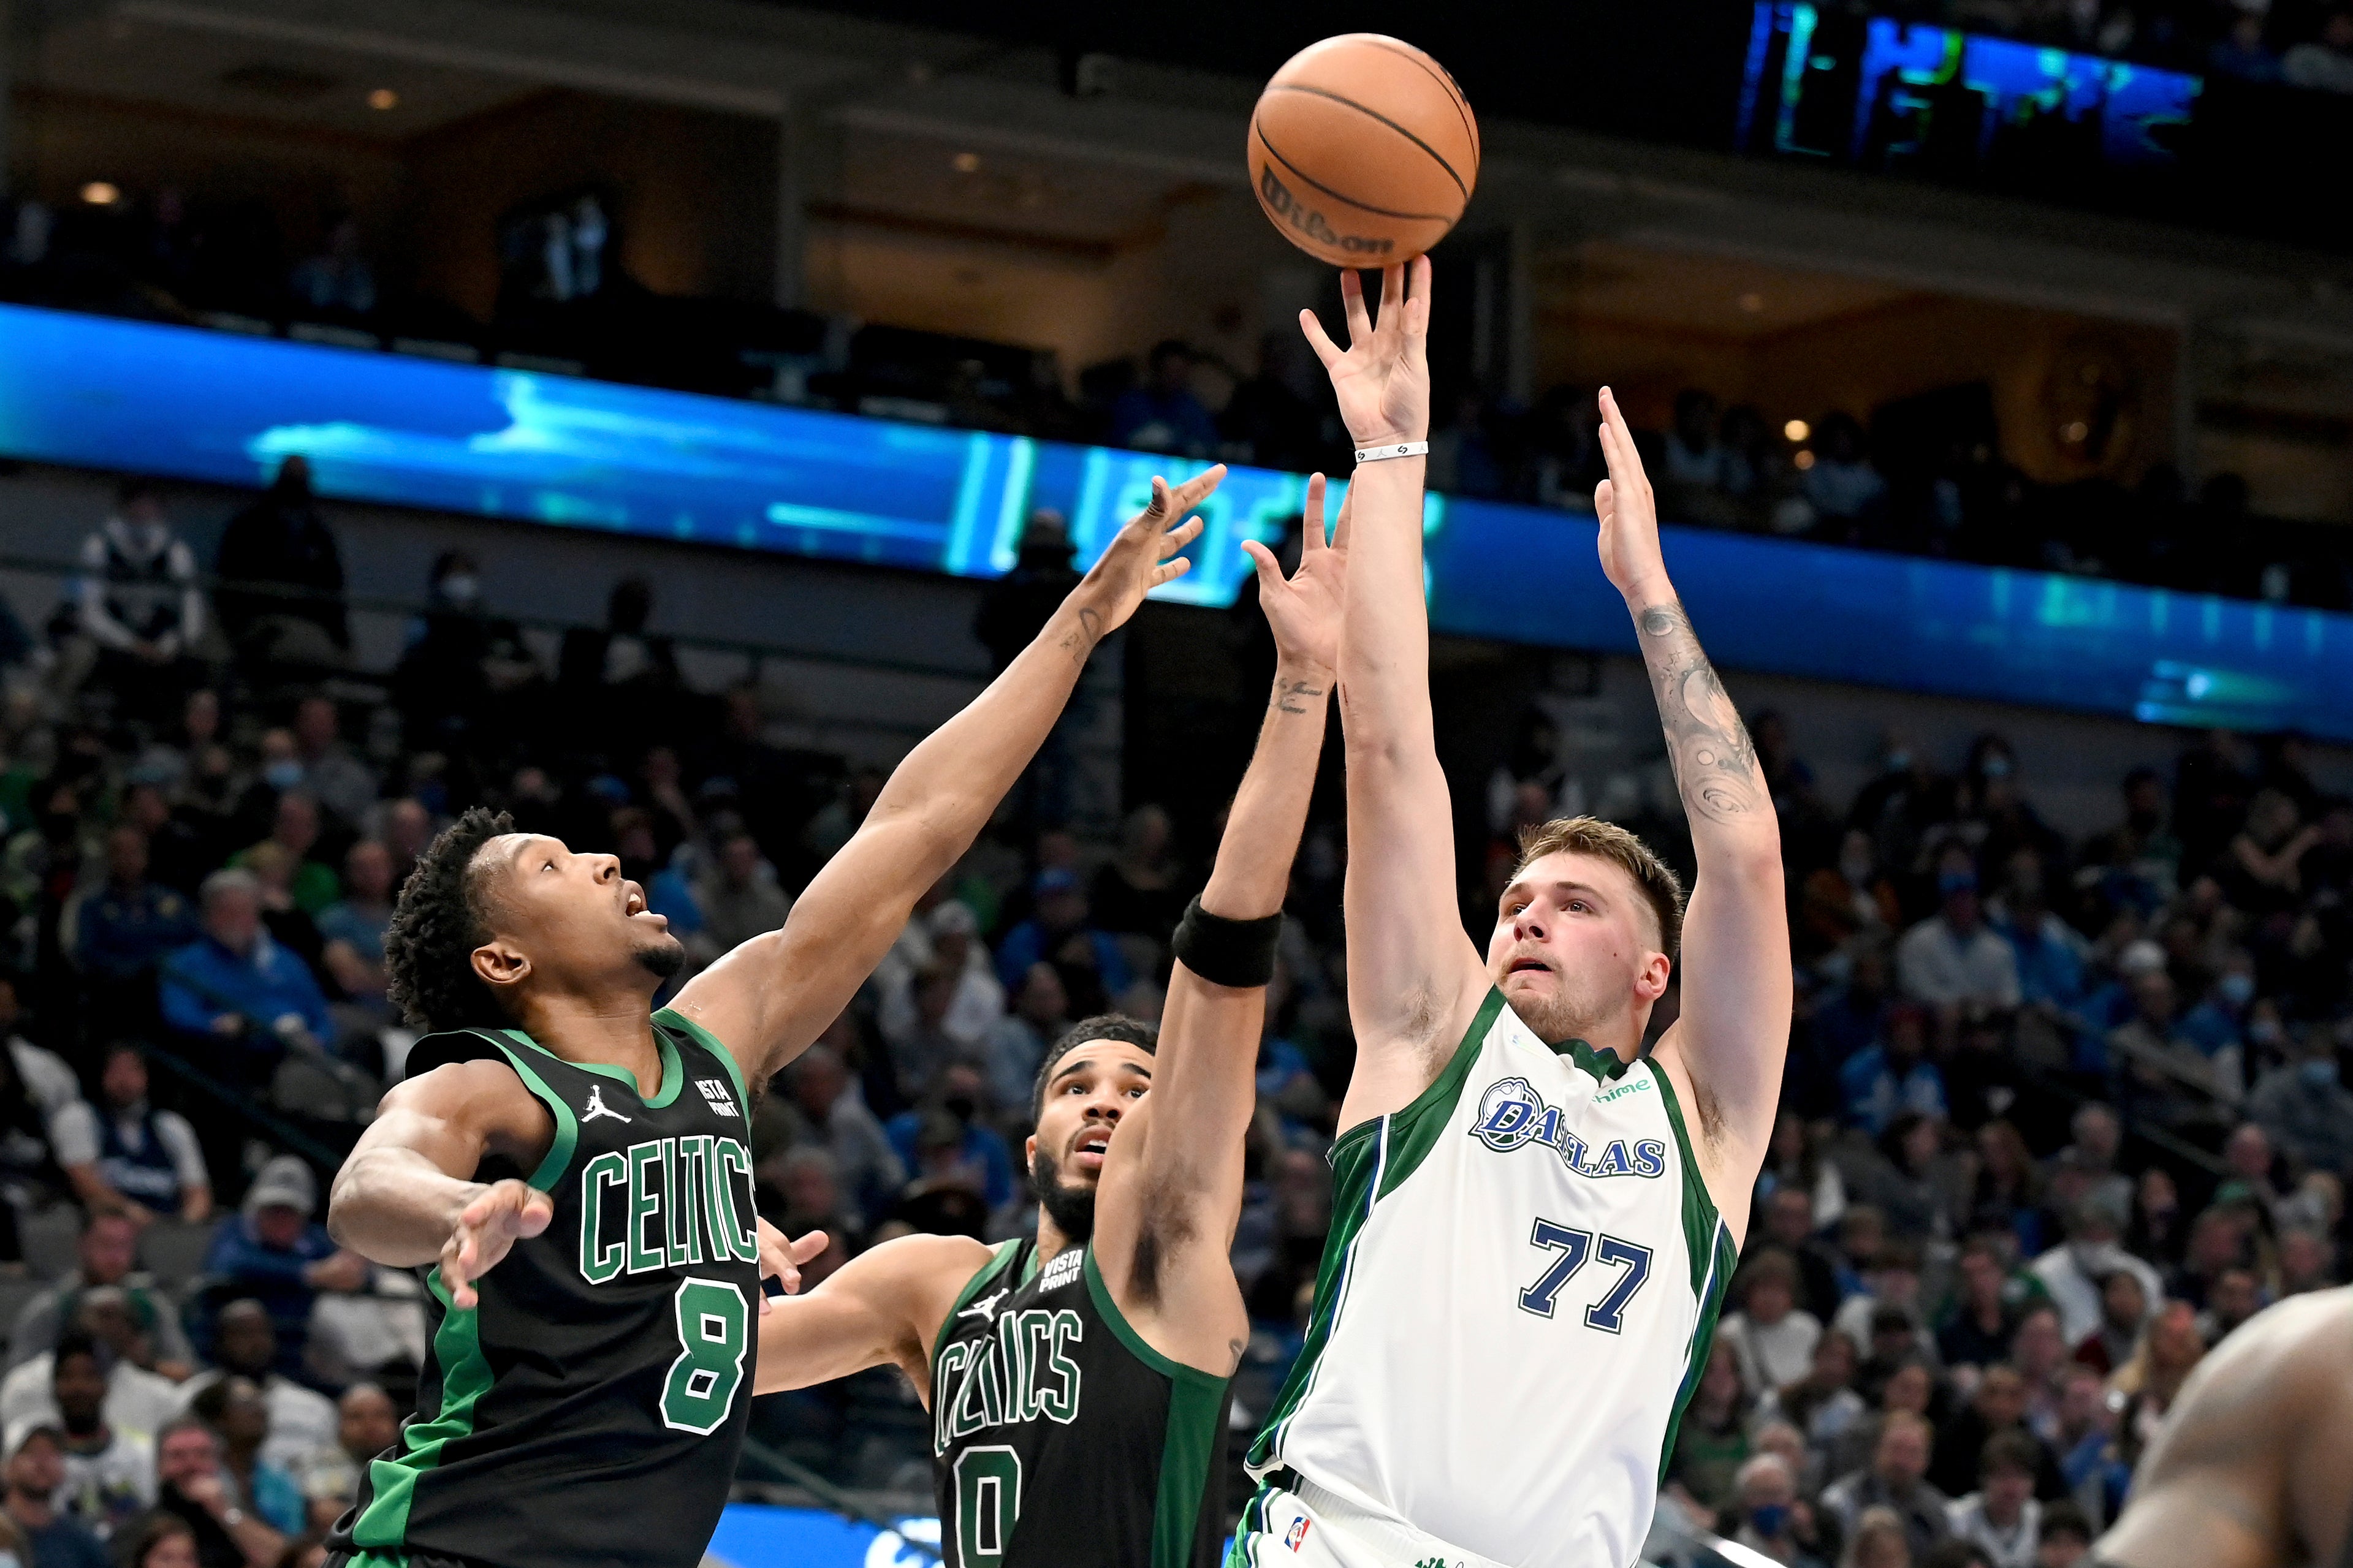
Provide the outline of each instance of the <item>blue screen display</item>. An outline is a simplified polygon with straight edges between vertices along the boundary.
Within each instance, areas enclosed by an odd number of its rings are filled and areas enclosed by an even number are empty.
[[[2031,44],[1877,16],[1860,23],[1824,17],[1817,5],[1788,0],[1761,0],[1755,8],[1737,132],[1741,145],[1894,170],[1919,167],[1952,174],[1975,174],[2000,161],[2147,172],[2172,166],[2203,85],[2201,78]]]
[[[978,577],[1006,571],[1030,509],[1058,508],[1088,562],[1147,497],[1155,473],[1181,479],[1199,463],[517,372],[0,306],[0,452],[17,458],[247,486],[262,484],[286,455],[305,454],[325,496]],[[2185,724],[2288,729],[2353,742],[2353,617],[2069,577],[1943,563],[1670,526],[1664,547],[1679,589],[1718,664],[1738,668]],[[1440,632],[1587,651],[1632,652],[1632,626],[1598,566],[1592,513],[1431,496],[1423,515],[1432,626]],[[1229,605],[1250,570],[1241,539],[1278,540],[1302,504],[1303,476],[1240,467],[1205,508],[1192,570],[1156,596],[1207,606]]]

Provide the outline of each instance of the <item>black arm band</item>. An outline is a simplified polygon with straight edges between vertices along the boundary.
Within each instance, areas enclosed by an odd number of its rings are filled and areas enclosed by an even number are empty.
[[[1206,912],[1198,896],[1190,904],[1173,935],[1172,951],[1196,975],[1213,984],[1237,989],[1266,986],[1271,977],[1283,917],[1280,912],[1257,920],[1231,920]]]

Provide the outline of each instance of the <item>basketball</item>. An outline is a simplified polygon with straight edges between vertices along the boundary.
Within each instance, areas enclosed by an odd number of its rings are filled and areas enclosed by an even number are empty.
[[[1451,230],[1475,188],[1480,159],[1479,133],[1472,109],[1451,76],[1427,53],[1397,39],[1376,34],[1348,34],[1322,40],[1295,55],[1272,76],[1255,106],[1247,135],[1251,184],[1266,215],[1294,245],[1320,260],[1341,267],[1380,267],[1422,255]]]

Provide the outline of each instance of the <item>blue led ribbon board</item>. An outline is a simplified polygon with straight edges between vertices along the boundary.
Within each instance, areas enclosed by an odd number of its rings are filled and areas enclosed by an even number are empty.
[[[1154,474],[1181,480],[1198,462],[529,374],[0,305],[0,453],[23,459],[249,487],[263,484],[286,455],[306,455],[321,493],[332,498],[986,578],[1009,568],[1024,518],[1038,506],[1061,510],[1087,563],[1145,500]],[[1665,551],[1684,600],[1719,665],[1737,668],[2184,724],[2284,729],[2353,742],[2353,617],[2042,574],[2000,570],[1670,526]],[[1633,652],[1631,624],[1598,567],[1592,514],[1431,496],[1423,518],[1432,626],[1440,632],[1588,651]],[[1240,467],[1206,507],[1192,571],[1155,596],[1206,606],[1229,605],[1251,571],[1240,540],[1276,541],[1299,513],[1303,476]]]

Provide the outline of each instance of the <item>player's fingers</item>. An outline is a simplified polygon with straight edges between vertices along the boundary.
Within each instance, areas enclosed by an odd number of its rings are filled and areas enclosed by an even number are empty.
[[[1155,475],[1152,477],[1150,500],[1139,521],[1149,521],[1163,519],[1169,515],[1171,508],[1169,487],[1163,476]]]
[[[1355,489],[1352,484],[1344,489],[1338,515],[1332,528],[1330,548],[1335,552],[1345,552],[1351,531]]]
[[[1610,389],[1604,386],[1599,396],[1612,477],[1630,486],[1637,486],[1646,482],[1639,453],[1628,426]]]
[[[1345,354],[1322,326],[1320,321],[1311,310],[1303,309],[1299,315],[1303,334],[1327,371],[1335,369],[1345,358]]]
[[[1614,513],[1614,491],[1611,479],[1604,479],[1597,485],[1594,497],[1595,507],[1598,518],[1605,525],[1610,521]]]
[[[553,1219],[554,1208],[552,1198],[544,1193],[533,1189],[522,1199],[518,1210],[515,1228],[518,1234],[526,1237],[536,1237],[543,1233]]]
[[[1252,562],[1261,588],[1261,598],[1280,585],[1282,580],[1278,561],[1271,551],[1261,542],[1245,539],[1240,547]]]
[[[1361,279],[1355,268],[1345,268],[1341,275],[1341,289],[1352,348],[1369,341],[1373,334],[1374,327],[1365,301]]]
[[[1173,555],[1183,549],[1199,536],[1204,527],[1201,518],[1193,517],[1178,527],[1171,530],[1163,536],[1162,553],[1164,557]]]
[[[787,1244],[787,1255],[795,1265],[807,1263],[822,1255],[830,1245],[830,1238],[824,1230],[811,1231]]]
[[[1189,479],[1170,492],[1170,503],[1176,513],[1180,515],[1189,510],[1214,493],[1228,471],[1224,464],[1216,464]]]
[[[1303,508],[1303,549],[1308,552],[1317,552],[1326,547],[1326,479],[1322,473],[1313,473],[1308,479]]]
[[[1190,560],[1180,556],[1157,567],[1154,575],[1152,586],[1155,588],[1173,581],[1187,573],[1192,565]]]
[[[1404,317],[1406,269],[1402,263],[1382,268],[1382,291],[1378,317],[1380,328],[1393,337],[1401,334],[1405,325]]]

